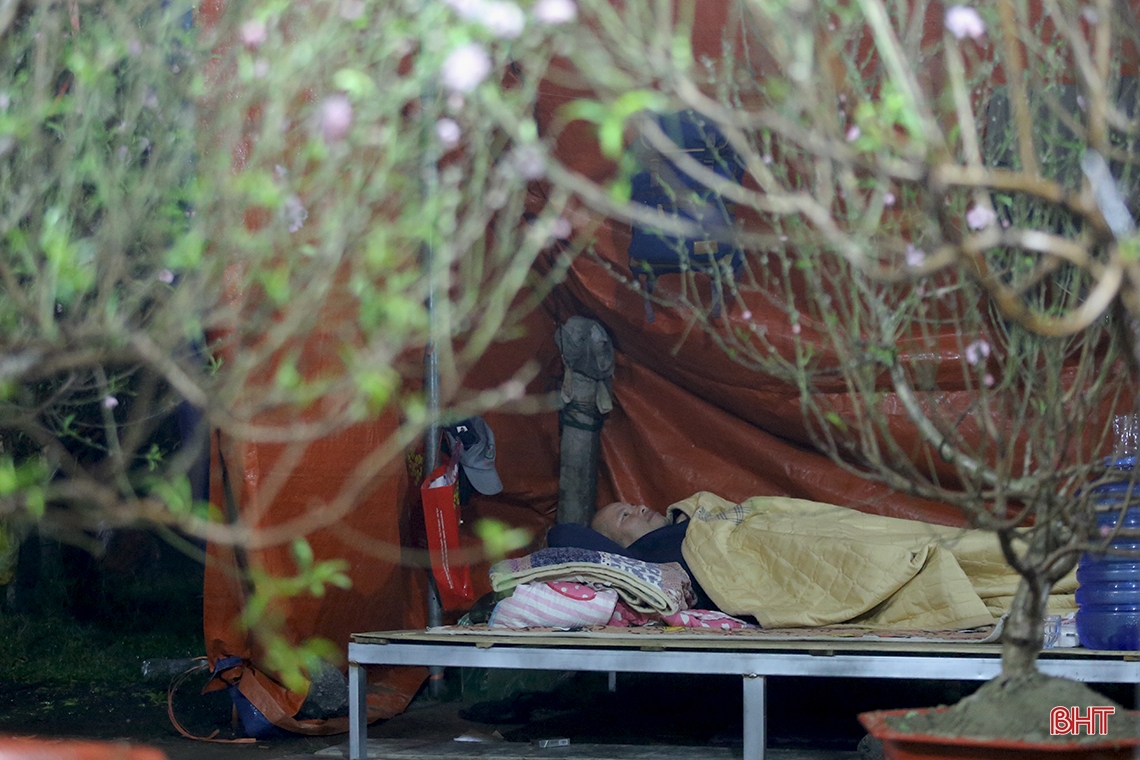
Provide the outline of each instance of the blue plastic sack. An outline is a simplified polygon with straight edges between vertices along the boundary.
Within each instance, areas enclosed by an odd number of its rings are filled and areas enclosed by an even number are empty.
[[[738,274],[743,262],[743,250],[729,241],[736,225],[733,208],[716,192],[682,170],[670,155],[650,150],[649,166],[630,178],[631,202],[650,208],[667,217],[691,223],[706,234],[699,237],[678,237],[650,227],[633,225],[628,252],[630,272],[645,284],[647,320],[652,321],[654,317],[648,297],[653,292],[657,275],[692,271],[703,272],[716,279],[723,273]],[[691,110],[657,116],[657,124],[676,146],[678,154],[683,153],[725,180],[739,182],[743,175],[743,163],[725,138],[713,124]],[[714,299],[719,298],[719,289],[714,282]],[[719,301],[714,301],[715,312],[719,312]]]
[[[227,690],[246,735],[255,739],[275,739],[298,735],[280,728],[272,723],[265,715],[242,694],[236,684],[229,684]],[[232,656],[217,660],[212,675],[216,675],[227,669],[242,665],[243,661],[241,657]]]

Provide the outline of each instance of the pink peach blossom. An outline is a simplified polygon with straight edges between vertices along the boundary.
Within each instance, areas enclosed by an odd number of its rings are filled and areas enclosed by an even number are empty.
[[[243,45],[251,49],[256,49],[267,39],[267,25],[263,20],[255,19],[250,19],[242,24],[239,31],[239,36]]]
[[[442,145],[446,148],[450,149],[455,147],[459,144],[461,137],[461,129],[459,125],[455,120],[448,118],[442,118],[437,121],[435,127],[436,135]]]
[[[907,244],[905,255],[905,260],[908,266],[917,268],[922,266],[925,260],[926,256],[925,252],[911,244]]]
[[[978,339],[967,346],[965,350],[965,355],[967,362],[971,365],[976,365],[989,356],[991,352],[991,348],[987,341],[983,339]]]
[[[560,240],[567,240],[573,235],[573,228],[571,223],[563,217],[560,217],[554,221],[552,232],[553,237]]]
[[[958,5],[948,8],[945,17],[945,26],[956,38],[961,39],[968,37],[975,40],[981,39],[986,34],[986,25],[976,10],[969,6]]]
[[[477,43],[467,43],[457,48],[448,55],[443,64],[441,76],[444,86],[455,92],[467,93],[474,91],[491,71],[491,60],[486,50]]]
[[[979,230],[989,226],[995,221],[996,216],[992,209],[984,205],[978,204],[968,211],[966,215],[966,220],[969,227],[975,230]]]
[[[345,95],[334,95],[325,99],[320,108],[320,129],[324,140],[328,143],[334,143],[344,139],[349,132],[353,121],[353,108],[351,103]]]
[[[519,6],[509,0],[489,0],[484,2],[478,16],[478,21],[493,34],[498,37],[506,39],[515,39],[522,33],[526,23],[525,14]]]
[[[577,15],[577,7],[573,0],[539,0],[532,9],[533,15],[541,24],[556,25],[574,20]]]

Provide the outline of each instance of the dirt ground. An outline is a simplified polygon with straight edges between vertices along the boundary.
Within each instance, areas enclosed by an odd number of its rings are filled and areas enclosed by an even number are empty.
[[[524,743],[540,738],[569,737],[575,743],[658,744],[700,747],[738,747],[742,733],[739,680],[722,677],[622,676],[616,694],[607,692],[604,681],[594,677],[570,676],[551,690],[497,694],[469,689],[467,698],[452,693],[450,701],[433,700],[423,693],[402,716],[369,726],[369,738],[429,738],[444,742],[466,733]],[[347,735],[276,739],[247,744],[202,743],[181,737],[168,718],[165,687],[148,684],[116,687],[94,686],[9,687],[0,682],[0,735],[87,739],[144,744],[162,750],[170,760],[234,760],[298,758],[347,743]],[[797,748],[852,753],[862,733],[853,717],[867,706],[914,699],[914,693],[897,693],[897,684],[873,685],[815,680],[770,679],[769,746],[792,750]],[[186,729],[200,736],[217,730],[221,739],[241,736],[231,721],[231,706],[224,691],[202,696],[190,681],[175,699],[175,714]],[[477,701],[485,695],[503,698]]]
[[[301,754],[310,755],[320,749],[343,742],[345,737],[302,737],[248,744],[218,744],[193,741],[180,736],[167,716],[166,689],[145,684],[132,686],[72,685],[10,687],[0,682],[0,734],[7,736],[32,736],[44,738],[71,738],[147,745],[161,750],[172,760],[247,758],[255,747],[257,757],[268,760]],[[221,736],[233,738],[240,735],[231,725],[228,698],[224,693],[179,702],[179,717],[187,729],[205,735],[217,729]]]
[[[445,742],[460,735],[493,736],[516,742],[559,736],[571,737],[575,743],[660,744],[731,747],[740,742],[740,701],[735,682],[717,678],[643,677],[628,676],[615,694],[606,693],[604,682],[569,676],[560,688],[509,695],[501,699],[477,701],[459,699],[445,702],[421,695],[402,716],[369,726],[370,738],[432,738]],[[139,743],[160,749],[172,760],[249,760],[251,755],[267,760],[310,756],[323,748],[346,744],[347,736],[297,737],[244,744],[199,743],[180,736],[167,716],[166,689],[146,684],[117,687],[94,686],[7,687],[0,682],[0,734]],[[221,739],[241,736],[231,721],[231,707],[224,691],[201,696],[189,681],[174,703],[177,717],[187,730],[202,736],[218,729]],[[857,728],[842,730],[837,727],[813,729],[793,725],[786,714],[792,705],[773,702],[771,734],[774,746],[814,746],[827,749],[853,749],[860,735]],[[664,689],[674,695],[666,705],[659,700]]]
[[[568,737],[574,744],[639,745],[650,744],[697,748],[720,747],[740,753],[740,697],[736,680],[722,677],[621,676],[617,693],[609,693],[596,677],[570,676],[550,690],[517,692],[500,699],[476,701],[452,693],[447,700],[433,700],[423,692],[402,715],[369,726],[370,739],[412,739],[447,743],[462,735],[527,744],[539,738]],[[0,736],[89,739],[147,745],[159,749],[171,760],[301,760],[327,748],[346,748],[348,735],[285,738],[242,744],[206,743],[180,737],[168,717],[165,688],[149,684],[117,687],[67,686],[9,687],[0,682]],[[955,701],[975,685],[829,679],[769,679],[768,745],[774,758],[855,759],[861,733],[854,716],[864,710]],[[201,736],[217,730],[221,739],[241,736],[231,721],[231,705],[223,691],[201,697],[188,681],[185,696],[175,699],[176,715],[185,728]]]

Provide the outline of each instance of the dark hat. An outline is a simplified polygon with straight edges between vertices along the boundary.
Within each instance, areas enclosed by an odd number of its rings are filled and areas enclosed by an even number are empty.
[[[475,416],[443,429],[452,452],[458,452],[458,460],[472,486],[481,494],[492,495],[501,492],[503,487],[495,468],[496,449],[492,430],[481,417]]]

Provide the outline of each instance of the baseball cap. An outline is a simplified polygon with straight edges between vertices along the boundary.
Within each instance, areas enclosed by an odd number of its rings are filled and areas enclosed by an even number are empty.
[[[475,490],[486,495],[497,494],[504,489],[495,468],[496,449],[492,430],[481,417],[475,416],[443,429],[452,452],[458,451],[458,461]]]

